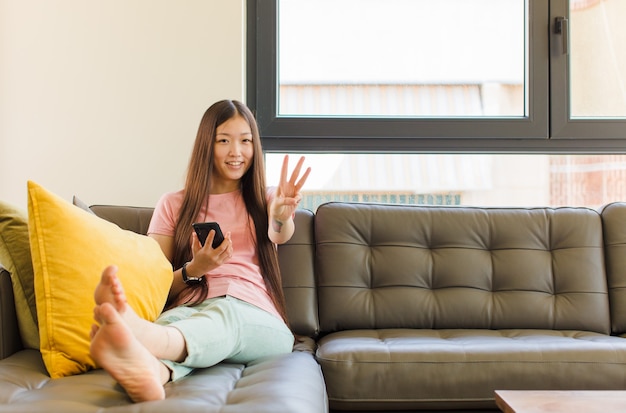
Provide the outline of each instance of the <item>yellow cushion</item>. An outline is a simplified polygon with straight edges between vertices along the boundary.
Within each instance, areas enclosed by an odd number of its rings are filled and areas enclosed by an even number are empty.
[[[13,289],[17,319],[22,342],[26,348],[39,349],[39,335],[37,325],[37,319],[34,286],[33,271],[29,242],[28,219],[26,212],[6,203],[0,202],[0,264],[10,272]]]
[[[129,304],[142,317],[152,321],[159,315],[165,303],[172,279],[172,267],[156,242],[151,238],[121,229],[117,226],[83,210],[62,199],[33,182],[28,181],[28,208],[31,251],[34,271],[35,291],[40,338],[40,349],[46,367],[51,377],[56,378],[84,372],[96,366],[89,353],[89,333],[93,318],[94,299],[93,292],[99,281],[102,271],[107,265],[114,264],[119,268],[118,275],[124,287]]]

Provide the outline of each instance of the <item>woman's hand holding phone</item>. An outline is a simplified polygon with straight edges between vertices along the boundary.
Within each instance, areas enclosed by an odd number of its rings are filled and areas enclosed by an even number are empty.
[[[193,258],[188,267],[188,271],[192,266],[195,274],[201,273],[204,274],[218,267],[228,261],[232,256],[233,251],[230,231],[224,235],[217,223],[197,223],[193,224],[194,230],[192,233],[192,248]]]
[[[217,222],[205,222],[203,223],[196,223],[192,224],[192,226],[199,239],[202,246],[204,246],[207,238],[211,230],[215,232],[211,244],[213,249],[217,248],[223,241],[224,239],[220,226]]]

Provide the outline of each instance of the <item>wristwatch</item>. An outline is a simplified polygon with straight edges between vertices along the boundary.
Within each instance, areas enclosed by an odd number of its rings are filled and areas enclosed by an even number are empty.
[[[192,277],[188,276],[186,269],[188,262],[182,266],[182,280],[188,285],[196,285],[201,283],[204,282],[204,274],[200,277]]]

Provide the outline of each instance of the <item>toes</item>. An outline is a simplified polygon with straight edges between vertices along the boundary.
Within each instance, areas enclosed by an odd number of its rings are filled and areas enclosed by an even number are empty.
[[[93,339],[97,333],[99,329],[99,326],[95,324],[92,324],[90,332],[90,339]]]

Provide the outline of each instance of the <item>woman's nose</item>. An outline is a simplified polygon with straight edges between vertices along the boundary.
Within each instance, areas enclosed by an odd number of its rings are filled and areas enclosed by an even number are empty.
[[[237,142],[233,142],[230,146],[230,154],[233,155],[239,155],[240,151],[240,146]]]

